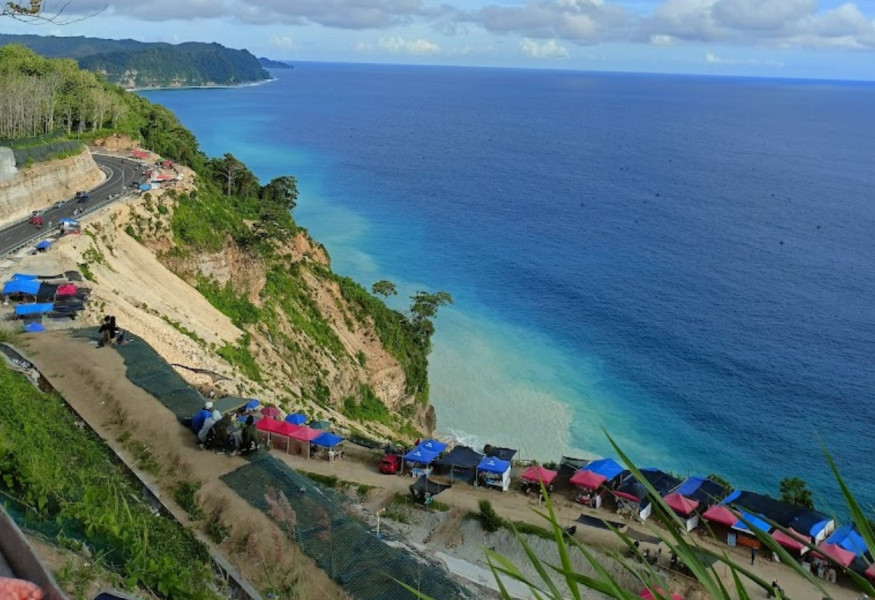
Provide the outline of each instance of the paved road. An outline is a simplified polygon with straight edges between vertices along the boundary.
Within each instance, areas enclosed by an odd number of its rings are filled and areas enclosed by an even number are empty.
[[[41,231],[48,235],[51,229],[48,225],[50,221],[55,226],[61,218],[72,217],[75,209],[83,209],[86,214],[111,202],[110,196],[131,190],[130,185],[132,181],[139,181],[141,168],[138,162],[132,160],[94,154],[93,159],[107,175],[106,181],[88,192],[91,197],[84,203],[78,203],[74,198],[58,199],[66,201],[63,206],[49,208],[43,212],[44,225],[40,231],[26,220],[0,230],[0,257],[17,248]]]

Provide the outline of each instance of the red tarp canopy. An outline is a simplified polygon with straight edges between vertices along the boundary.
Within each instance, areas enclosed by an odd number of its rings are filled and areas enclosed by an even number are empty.
[[[810,543],[813,539],[810,537],[802,534],[791,528],[787,530],[789,534],[785,533],[780,530],[775,530],[772,534],[773,539],[786,549],[793,551],[801,551],[807,547],[804,543]]]
[[[297,431],[298,427],[285,422],[276,420],[271,418],[263,418],[255,424],[256,429],[285,436],[290,436]]]
[[[542,482],[546,485],[548,485],[554,480],[558,473],[540,466],[532,465],[526,469],[522,476],[522,479],[532,482]]]
[[[62,296],[75,295],[77,292],[77,287],[71,283],[63,284],[58,287],[56,293],[57,296]]]
[[[823,542],[818,548],[818,553],[831,559],[843,567],[848,567],[855,558],[855,553],[847,550],[836,544]]]
[[[644,600],[657,600],[657,597],[661,599],[666,597],[665,591],[659,587],[655,587],[656,597],[651,589],[647,588],[642,589],[638,597]],[[683,600],[681,596],[675,593],[671,593],[670,596],[672,600]]]
[[[269,418],[275,418],[281,414],[278,408],[268,406],[263,408],[262,408],[261,412],[264,417]]]
[[[572,477],[569,482],[573,485],[583,487],[594,490],[604,483],[608,479],[604,476],[587,470],[578,470]]]
[[[314,429],[301,425],[293,425],[286,423],[295,429],[295,431],[289,435],[294,439],[307,442],[308,442],[322,435],[325,431]]]
[[[863,574],[871,579],[875,579],[875,564],[871,564]]]
[[[133,150],[131,153],[132,156],[136,158],[145,158],[148,156],[148,152],[140,150]]]
[[[711,521],[730,527],[740,520],[739,519],[738,515],[724,506],[720,505],[713,505],[704,512],[702,516],[705,519]]]
[[[678,493],[673,493],[668,495],[664,499],[665,503],[677,513],[681,515],[686,516],[693,512],[700,504],[697,500],[690,499]]]
[[[155,180],[160,181],[166,181],[172,179],[173,177],[169,175],[162,174],[155,177]]]

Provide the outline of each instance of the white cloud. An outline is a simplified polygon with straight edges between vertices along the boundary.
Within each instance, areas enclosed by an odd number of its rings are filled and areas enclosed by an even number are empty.
[[[294,49],[298,47],[297,45],[291,36],[272,35],[269,39],[269,44],[275,48],[288,49]]]
[[[540,59],[555,58],[570,58],[569,52],[554,39],[540,43],[527,37],[520,42],[520,48],[523,53],[531,57]]]
[[[657,34],[652,34],[649,36],[649,40],[652,45],[659,46],[667,46],[675,43],[675,39],[671,35]]]
[[[407,39],[400,37],[387,37],[385,38],[380,38],[376,44],[365,42],[359,42],[353,46],[353,50],[358,53],[370,53],[378,51],[396,54],[419,55],[427,55],[440,53],[441,49],[437,44],[425,39]]]
[[[721,57],[711,52],[705,52],[705,62],[714,65],[738,65],[783,68],[784,62],[766,59],[743,59],[727,58]]]

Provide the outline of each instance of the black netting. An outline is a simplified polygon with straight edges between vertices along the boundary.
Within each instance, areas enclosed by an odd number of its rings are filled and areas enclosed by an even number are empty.
[[[293,534],[303,551],[315,560],[319,566],[357,598],[362,600],[395,599],[412,600],[416,597],[397,583],[401,581],[431,597],[446,600],[470,597],[466,591],[452,579],[441,566],[403,549],[394,547],[379,539],[363,523],[347,514],[343,509],[344,499],[337,493],[319,486],[274,457],[265,454],[254,457],[249,464],[223,476],[222,480],[252,505],[263,511],[268,509],[266,495],[269,489],[284,493],[295,513],[297,526]]]

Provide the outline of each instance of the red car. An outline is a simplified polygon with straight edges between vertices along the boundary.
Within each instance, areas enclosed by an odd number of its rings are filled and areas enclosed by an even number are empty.
[[[43,217],[37,214],[33,214],[35,215],[32,215],[29,221],[30,224],[40,228],[43,226]]]
[[[401,471],[402,459],[401,455],[395,454],[386,454],[381,460],[379,467],[379,471],[384,474],[396,474]]]

